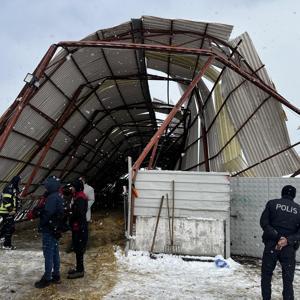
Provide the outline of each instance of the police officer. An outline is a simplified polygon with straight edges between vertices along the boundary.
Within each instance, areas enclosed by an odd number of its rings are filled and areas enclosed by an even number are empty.
[[[299,246],[300,236],[300,206],[292,200],[296,197],[296,188],[290,185],[282,187],[281,198],[268,201],[260,219],[260,224],[263,230],[263,234],[262,238],[265,245],[262,262],[261,288],[263,300],[267,300],[271,299],[271,279],[278,259],[282,267],[283,289],[283,300],[294,299],[293,283],[295,268],[295,253]]]
[[[15,215],[20,205],[18,196],[20,192],[19,185],[21,181],[20,176],[16,176],[4,187],[2,195],[2,202],[0,206],[0,215],[3,219],[3,225],[0,232],[0,238],[4,240],[2,249],[12,250],[16,248],[12,244],[12,236],[15,230],[14,221]]]

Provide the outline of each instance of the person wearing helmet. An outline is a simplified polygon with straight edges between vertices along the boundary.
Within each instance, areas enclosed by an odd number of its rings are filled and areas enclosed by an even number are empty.
[[[2,248],[6,250],[13,250],[16,248],[12,244],[12,236],[15,231],[15,216],[20,205],[19,198],[20,190],[19,186],[21,182],[20,176],[14,176],[11,181],[7,184],[3,190],[2,196],[2,200],[0,206],[0,215],[3,220],[3,224],[0,233],[0,240],[4,242]]]
[[[294,199],[296,195],[296,188],[290,185],[287,185],[282,188],[281,198],[268,201],[260,219],[260,224],[263,230],[263,234],[262,238],[265,245],[262,261],[261,286],[263,300],[267,300],[271,299],[271,281],[274,270],[278,261],[280,262],[282,270],[283,288],[283,300],[291,299],[290,300],[294,299],[293,282],[296,262],[295,257],[296,251],[299,247],[300,237],[300,205],[294,202]]]

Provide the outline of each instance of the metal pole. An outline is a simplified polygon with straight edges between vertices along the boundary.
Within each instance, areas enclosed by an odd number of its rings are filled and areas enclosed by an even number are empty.
[[[172,180],[172,226],[171,243],[172,253],[173,255],[174,241],[174,217],[175,213],[174,215],[175,209],[175,182],[176,181]]]
[[[157,230],[159,222],[160,217],[163,204],[164,198],[164,194],[161,198],[159,210],[156,223],[155,228],[154,234],[153,236],[152,245],[150,251],[150,256],[153,253],[155,241],[156,239]]]
[[[132,191],[131,187],[132,183],[132,169],[131,171],[132,165],[132,159],[129,155],[128,157],[128,188],[127,201],[129,201],[125,204],[123,205],[127,205],[127,220],[125,220],[125,236],[126,240],[125,249],[125,255],[127,258],[130,245],[130,237],[131,239],[130,233],[131,215],[131,203]]]
[[[149,171],[151,169],[152,169],[153,164],[157,149],[158,145],[158,141],[157,141],[152,150],[152,152],[148,166]]]
[[[128,211],[127,226],[127,230],[126,235],[127,233],[127,239],[131,233],[131,213],[132,195],[132,159],[129,155],[128,158]]]

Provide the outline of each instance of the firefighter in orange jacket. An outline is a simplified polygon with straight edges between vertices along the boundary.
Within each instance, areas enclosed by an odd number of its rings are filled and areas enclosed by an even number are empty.
[[[15,230],[15,223],[14,218],[19,206],[19,200],[18,196],[20,192],[19,185],[21,181],[20,176],[15,176],[6,186],[3,191],[2,196],[2,202],[0,206],[0,215],[3,220],[3,225],[0,232],[0,239],[4,242],[2,247],[3,249],[12,250],[16,248],[12,244],[12,236]]]

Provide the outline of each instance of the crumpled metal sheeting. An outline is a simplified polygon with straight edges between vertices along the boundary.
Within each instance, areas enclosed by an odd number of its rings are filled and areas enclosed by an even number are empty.
[[[273,99],[268,99],[261,107],[237,135],[239,139],[243,150],[243,154],[249,166],[270,156],[289,146],[290,142],[287,131],[282,108],[278,101]],[[250,82],[246,82],[230,95],[226,105],[228,111],[236,131],[243,125],[254,111],[269,95],[259,89]],[[256,176],[283,176],[285,172],[292,173],[295,169],[295,165],[299,164],[299,159],[293,149],[286,151],[284,156],[277,156],[264,163],[264,167],[259,166],[252,170]],[[255,68],[258,68],[261,63],[248,35],[243,35],[243,42],[238,49],[242,52],[244,48],[243,54],[248,62]],[[224,98],[243,80],[243,78],[227,68],[222,78],[222,89]],[[264,80],[269,81],[265,70],[260,73],[264,75]],[[248,53],[252,54],[248,58]]]
[[[185,153],[182,153],[182,162],[181,169],[183,170],[187,169],[196,164],[199,163],[198,152],[199,154],[198,150],[199,144],[202,144],[201,140],[191,146],[187,149]],[[194,123],[189,130],[186,141],[185,147],[187,147],[193,143],[199,136],[200,133],[199,126],[200,119],[198,118]],[[197,107],[195,96],[193,96],[191,100],[190,104],[188,108],[190,110],[191,114],[191,120],[192,122],[197,115],[198,113],[198,105]],[[180,85],[182,93],[183,93],[184,89],[185,88],[181,85]],[[196,171],[198,170],[197,166],[196,168],[190,169]]]
[[[127,22],[125,22],[116,26],[104,29],[99,30],[96,32],[97,36],[101,39],[108,39],[118,37],[116,36],[121,35],[131,30],[131,21]],[[92,36],[93,38],[94,34],[92,34],[83,39],[84,40],[89,40],[89,37]]]
[[[233,28],[233,26],[219,23],[215,23],[199,22],[181,19],[173,19],[173,29],[176,30],[189,31],[193,31],[196,33],[200,33],[204,34],[206,29],[206,33],[222,40],[226,42],[229,38]],[[170,30],[171,24],[171,20],[157,17],[149,16],[142,16],[143,26],[145,30],[154,28],[155,29]],[[207,24],[210,26],[207,28]]]

